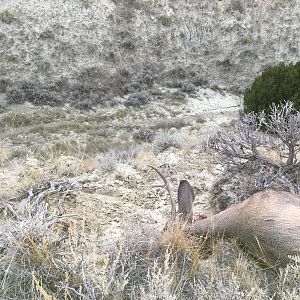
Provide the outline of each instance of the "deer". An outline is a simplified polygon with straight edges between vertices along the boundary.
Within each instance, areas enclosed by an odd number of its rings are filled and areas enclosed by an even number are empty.
[[[171,226],[176,219],[183,224],[185,231],[191,235],[200,236],[222,236],[226,238],[235,238],[249,249],[251,253],[266,264],[275,268],[284,266],[290,262],[292,256],[296,255],[300,255],[300,197],[294,195],[288,192],[280,191],[269,189],[257,192],[245,200],[226,209],[216,214],[207,217],[202,215],[197,218],[193,218],[193,205],[195,198],[195,194],[193,188],[187,180],[181,180],[177,192],[177,196],[178,210],[176,207],[176,202],[171,193],[171,187],[166,177],[158,168],[149,165],[162,179],[164,183],[161,187],[165,187],[169,194],[171,202],[171,222],[166,226]]]

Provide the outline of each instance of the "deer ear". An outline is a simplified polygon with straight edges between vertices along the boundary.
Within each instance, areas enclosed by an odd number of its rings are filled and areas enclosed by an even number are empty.
[[[193,213],[193,204],[195,197],[193,188],[187,180],[181,180],[179,185],[178,192],[178,212],[180,216],[180,217],[183,221],[187,221],[191,222],[192,221]]]

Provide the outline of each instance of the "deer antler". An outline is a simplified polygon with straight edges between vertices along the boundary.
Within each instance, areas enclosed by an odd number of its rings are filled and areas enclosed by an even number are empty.
[[[166,189],[170,197],[171,207],[171,218],[173,219],[175,217],[176,213],[176,204],[174,198],[173,199],[171,188],[169,183],[167,179],[162,173],[159,169],[151,165],[146,165],[148,166],[157,172],[162,179],[164,183],[164,185],[160,186]]]

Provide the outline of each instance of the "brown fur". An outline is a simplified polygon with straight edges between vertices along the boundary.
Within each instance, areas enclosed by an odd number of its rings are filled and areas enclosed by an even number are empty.
[[[192,234],[199,235],[205,235],[210,233],[230,237],[236,237],[249,248],[257,256],[265,262],[274,266],[282,266],[289,262],[289,255],[300,255],[300,198],[289,193],[271,190],[267,190],[255,194],[246,200],[206,219],[199,220],[187,227]],[[178,211],[180,218],[185,224],[192,222],[193,204],[195,198],[193,189],[187,180],[181,180],[178,190]],[[167,223],[166,228],[173,224],[175,219],[176,205],[171,193],[171,188],[165,176],[155,166],[149,166],[158,173],[163,180],[170,196],[172,211],[171,223]]]
[[[214,234],[218,234],[230,237],[236,237],[243,243],[248,246],[253,253],[261,259],[274,265],[285,265],[289,260],[289,255],[300,254],[300,198],[286,192],[282,192],[271,190],[267,190],[255,194],[246,200],[204,220],[198,221],[191,225],[190,231],[194,234],[206,234],[210,232]]]
[[[178,214],[179,212],[181,220],[186,220],[191,222],[193,217],[193,204],[195,197],[193,189],[189,182],[186,180],[181,180],[179,185],[178,192]]]

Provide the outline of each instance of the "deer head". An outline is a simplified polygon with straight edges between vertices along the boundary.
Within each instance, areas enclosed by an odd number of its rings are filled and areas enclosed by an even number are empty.
[[[174,221],[177,216],[183,222],[187,222],[191,223],[193,218],[193,205],[195,197],[193,188],[187,180],[181,180],[178,188],[177,197],[178,209],[176,209],[176,202],[174,198],[173,199],[172,189],[168,180],[159,169],[151,165],[149,165],[152,169],[156,171],[163,180],[164,185],[159,186],[165,188],[169,194],[171,206],[171,220]]]

